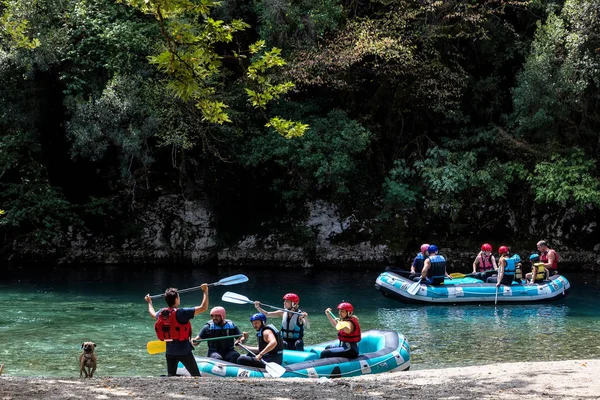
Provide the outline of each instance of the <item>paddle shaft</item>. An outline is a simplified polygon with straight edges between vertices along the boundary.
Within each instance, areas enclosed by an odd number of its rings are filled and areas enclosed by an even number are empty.
[[[218,282],[207,284],[209,287],[213,286],[226,285],[230,285],[238,283],[242,283],[248,281],[248,279],[245,275],[236,275],[231,277],[223,278]],[[178,293],[185,293],[193,291],[200,290],[201,286],[194,287],[178,290]],[[155,298],[164,297],[164,294],[160,294],[156,295],[149,296],[153,299]]]
[[[256,302],[251,300],[245,296],[236,293],[230,292],[226,292],[222,297],[222,301],[231,302],[237,304],[241,304],[245,303],[249,304],[253,304]],[[302,315],[302,313],[285,309],[285,308],[278,307],[263,303],[259,303],[260,305],[272,308],[289,313],[298,315]]]

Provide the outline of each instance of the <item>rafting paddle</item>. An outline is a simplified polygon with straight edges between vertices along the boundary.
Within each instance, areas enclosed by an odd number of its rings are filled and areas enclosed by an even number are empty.
[[[224,278],[215,283],[208,284],[208,286],[232,285],[246,282],[248,281],[248,277],[242,274],[236,275]],[[178,290],[179,293],[184,293],[192,291],[199,290],[202,286],[197,286],[195,287]],[[154,298],[164,297],[164,294],[155,295],[149,297]]]
[[[261,357],[261,361],[265,366],[266,371],[273,377],[278,378],[282,376],[286,371],[286,369],[282,366],[274,362],[265,362]],[[252,352],[249,348],[240,343],[237,344],[244,349],[250,354],[256,357],[256,354]]]
[[[254,304],[255,302],[243,295],[231,292],[225,292],[222,297],[222,301],[228,302],[236,304]],[[273,306],[268,304],[260,303],[263,306],[269,307],[275,309],[297,315],[302,315],[302,313],[289,310],[279,307]]]
[[[418,281],[410,285],[407,290],[407,293],[411,295],[415,295],[419,290],[422,278]]]
[[[497,305],[498,295],[498,285],[496,286],[495,301],[495,305]]]
[[[161,353],[166,351],[166,341],[155,340],[157,341],[149,341],[147,344],[147,350],[149,354],[156,354]],[[233,335],[220,337],[208,338],[204,339],[194,340],[195,343],[206,341],[218,340],[222,339],[237,338],[243,335],[239,334],[241,335]]]

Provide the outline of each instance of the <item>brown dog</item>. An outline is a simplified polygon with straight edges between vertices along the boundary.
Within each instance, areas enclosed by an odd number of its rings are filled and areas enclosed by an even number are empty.
[[[80,366],[80,378],[84,373],[86,378],[92,378],[97,366],[97,358],[95,352],[96,343],[90,342],[84,342],[81,347],[83,350],[79,358]]]

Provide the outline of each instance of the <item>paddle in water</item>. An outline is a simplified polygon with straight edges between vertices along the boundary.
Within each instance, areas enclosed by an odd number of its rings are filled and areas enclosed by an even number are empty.
[[[219,286],[223,285],[227,286],[237,284],[243,283],[248,281],[248,277],[242,274],[236,275],[224,278],[214,283],[208,284],[208,286]],[[178,290],[179,293],[184,293],[192,291],[198,290],[202,287],[200,285],[195,287]],[[149,297],[154,298],[164,297],[164,294],[154,295]]]
[[[155,354],[162,353],[166,351],[166,341],[155,340],[157,341],[149,341],[147,344],[147,350],[149,354]],[[243,335],[231,335],[227,336],[194,340],[194,343],[199,343],[199,342],[216,340],[233,338],[237,338]]]
[[[236,304],[253,304],[256,302],[251,300],[247,297],[240,294],[235,293],[231,292],[225,292],[222,297],[222,301],[228,302]],[[263,303],[259,303],[263,306],[269,307],[275,309],[298,315],[302,315],[302,313],[289,310],[279,307]]]
[[[282,366],[276,363],[272,362],[265,362],[261,357],[261,361],[265,366],[266,371],[273,377],[278,378],[282,376],[286,371],[286,369]],[[240,343],[237,344],[244,349],[250,354],[256,357],[256,354],[252,352],[249,348]]]

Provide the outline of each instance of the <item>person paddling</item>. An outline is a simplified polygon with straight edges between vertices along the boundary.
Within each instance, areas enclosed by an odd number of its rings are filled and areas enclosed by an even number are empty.
[[[267,317],[273,317],[277,316],[282,318],[281,327],[281,333],[283,341],[284,349],[304,351],[304,344],[303,340],[304,332],[304,328],[310,328],[310,324],[308,320],[308,314],[299,309],[299,303],[300,299],[298,295],[294,293],[288,293],[283,296],[285,310],[265,311],[260,305],[260,301],[255,301],[254,304],[256,309]],[[284,311],[286,310],[294,311],[294,314]]]
[[[357,317],[353,315],[354,309],[353,304],[346,302],[341,302],[337,308],[340,319],[336,320],[333,316],[330,308],[325,309],[325,313],[332,326],[338,330],[339,346],[328,346],[320,353],[320,358],[343,357],[352,359],[358,357],[359,353],[358,343],[361,339],[361,328]]]
[[[274,363],[282,365],[283,361],[283,343],[280,332],[271,324],[267,325],[267,317],[262,313],[257,313],[250,316],[250,321],[257,333],[258,347],[248,347],[247,349],[256,354],[256,356],[248,355],[242,355],[237,359],[237,364],[263,368],[265,363]],[[248,339],[248,332],[243,332],[243,336],[236,341],[236,345],[242,343]]]
[[[181,300],[178,292],[176,288],[168,288],[165,292],[164,297],[168,307],[163,308],[156,312],[153,306],[151,297],[148,293],[144,298],[148,305],[148,311],[151,317],[156,320],[155,329],[158,339],[166,341],[166,352],[167,372],[168,376],[175,376],[178,364],[180,361],[192,376],[200,376],[199,369],[192,351],[193,348],[190,341],[192,334],[191,319],[208,309],[208,285],[205,283],[200,287],[203,291],[203,299],[200,306],[185,308],[179,308]]]
[[[241,335],[239,328],[230,320],[226,318],[226,309],[220,306],[211,308],[210,313],[211,320],[207,322],[193,341],[198,341],[202,339],[209,339],[229,336],[228,338],[214,340],[208,341],[208,348],[207,357],[235,363],[240,355],[234,348],[234,338],[231,338],[230,336]]]

